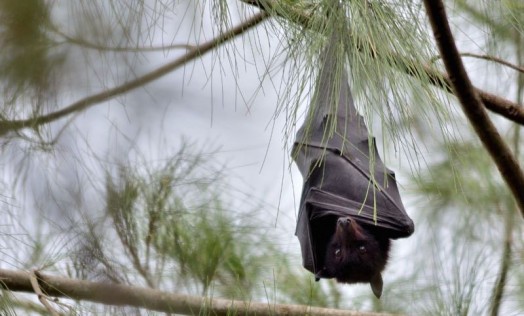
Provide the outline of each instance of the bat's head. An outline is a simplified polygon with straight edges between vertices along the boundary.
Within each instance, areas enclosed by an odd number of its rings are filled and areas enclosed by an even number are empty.
[[[328,278],[336,278],[337,281],[343,283],[370,283],[372,290],[376,297],[380,298],[383,284],[381,273],[385,267],[388,258],[390,246],[390,239],[369,228],[366,228],[350,217],[339,217],[336,222],[334,232],[326,248],[326,252],[324,260],[324,268],[317,273],[317,277]]]

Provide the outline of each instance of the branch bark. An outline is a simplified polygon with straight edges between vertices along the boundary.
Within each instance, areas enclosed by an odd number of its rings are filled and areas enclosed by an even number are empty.
[[[46,309],[52,316],[60,316],[60,315],[51,305],[48,300],[48,297],[42,291],[40,286],[38,282],[38,276],[37,271],[33,271],[33,272],[29,274],[29,279],[31,286],[33,290],[37,295],[38,298],[42,304]]]
[[[423,0],[426,10],[434,35],[436,41],[446,69],[449,75],[452,87],[460,102],[462,108],[472,126],[495,163],[501,174],[511,191],[520,209],[524,217],[524,174],[518,162],[515,158],[510,149],[504,141],[489,118],[482,102],[476,90],[471,83],[463,64],[452,34],[448,21],[444,5],[441,0]]]
[[[500,311],[502,300],[504,293],[511,264],[512,248],[512,239],[514,226],[515,220],[514,222],[513,210],[507,210],[505,225],[505,229],[503,247],[502,257],[500,261],[500,270],[498,274],[498,277],[492,292],[491,299],[490,308],[489,308],[491,316],[498,316]]]
[[[192,315],[197,315],[204,311],[211,315],[250,315],[265,316],[273,315],[300,316],[304,315],[335,316],[387,316],[392,314],[351,311],[323,308],[301,305],[291,305],[241,301],[225,299],[214,299],[202,297],[170,293],[157,290],[139,287],[86,281],[47,275],[38,273],[40,287],[46,295],[73,299],[118,306],[128,306],[169,313]],[[0,269],[0,288],[8,290],[34,293],[30,278],[30,273],[26,272]]]
[[[400,56],[396,57],[390,58],[391,66],[395,67],[411,76],[420,76],[420,72],[423,70],[430,80],[432,84],[450,93],[454,93],[450,79],[447,75],[428,65],[422,66],[414,66],[416,63]],[[485,107],[491,111],[519,124],[524,125],[524,108],[517,103],[511,101],[474,87],[473,88],[480,97],[484,103]],[[295,23],[307,28],[314,24],[321,25],[318,22],[312,23],[314,17],[299,11],[293,8],[288,8],[292,12],[287,16],[281,16],[287,19],[291,19]],[[277,10],[278,6],[277,2],[273,0],[239,0],[242,2],[259,8],[266,11],[271,14],[281,14],[281,11]],[[380,54],[395,55],[387,52],[378,52],[373,49],[363,49],[360,51],[375,52],[367,57],[375,58]],[[361,43],[367,43],[367,41],[358,41]]]
[[[169,73],[190,61],[210,51],[238,35],[243,33],[265,20],[268,15],[264,12],[260,12],[230,30],[207,42],[190,49],[182,56],[169,63],[154,70],[142,76],[115,87],[82,99],[58,111],[44,115],[22,120],[4,121],[0,121],[0,136],[5,135],[6,133],[20,130],[24,128],[36,128],[42,125],[58,120],[71,114],[85,110],[90,107],[147,84]]]

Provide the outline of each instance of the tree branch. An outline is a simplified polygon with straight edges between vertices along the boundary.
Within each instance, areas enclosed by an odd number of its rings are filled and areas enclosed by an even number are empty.
[[[516,123],[524,125],[524,108],[517,103],[508,100],[494,94],[489,93],[474,87],[473,88],[480,97],[483,102],[483,105],[492,112],[499,114]],[[450,93],[455,94],[453,90],[451,81],[448,75],[441,72],[430,66],[423,66],[422,68],[428,78],[433,85],[442,89]],[[411,63],[405,62],[398,62],[396,66],[411,76],[415,76],[419,75],[420,69],[415,66]]]
[[[420,66],[413,66],[418,64],[401,56],[394,58],[387,58],[391,65],[412,76],[419,77],[421,71],[424,71],[426,76],[429,78],[432,84],[450,93],[455,93],[451,88],[452,84],[447,75],[432,67],[426,65]],[[485,106],[493,112],[501,115],[519,124],[524,125],[524,107],[520,106],[519,104],[474,87],[473,88],[483,101]],[[241,2],[261,8],[271,14],[276,14],[291,20],[295,23],[307,28],[314,24],[319,25],[323,23],[313,23],[313,20],[318,18],[292,8],[288,9],[292,12],[284,17],[279,10],[277,10],[279,4],[273,0],[240,0]],[[367,48],[360,51],[369,52],[374,52],[368,57],[375,58],[380,54],[394,56],[395,54],[384,52],[380,53],[375,49]],[[360,44],[368,43],[364,40],[359,41]]]
[[[203,297],[169,293],[151,289],[117,284],[110,284],[71,279],[63,277],[52,276],[39,273],[38,277],[41,290],[50,296],[60,297],[118,306],[129,306],[151,310],[170,313],[192,315],[197,315],[204,310],[213,315],[252,315],[263,316],[275,315],[300,316],[304,315],[349,316],[387,316],[392,314],[338,310],[301,305],[292,305],[252,302],[224,299],[212,299]],[[11,291],[34,292],[30,279],[30,274],[26,272],[0,269],[0,287]]]
[[[9,132],[16,131],[25,128],[36,128],[41,125],[55,121],[73,113],[85,110],[90,107],[147,84],[169,73],[190,61],[206,53],[238,35],[241,34],[265,20],[268,15],[264,12],[260,12],[230,30],[207,42],[190,49],[182,56],[169,63],[150,72],[142,76],[127,82],[121,85],[82,99],[58,111],[44,115],[23,120],[3,121],[0,122],[0,136],[4,135]]]
[[[504,236],[502,257],[500,261],[500,269],[497,280],[492,292],[492,296],[489,310],[491,316],[498,316],[500,312],[500,309],[505,288],[507,280],[509,270],[511,265],[512,247],[512,238],[514,226],[514,211],[510,209],[506,211],[505,231]]]
[[[447,18],[444,5],[441,0],[424,0],[424,4],[429,18],[436,42],[443,60],[446,69],[450,77],[451,85],[460,102],[462,108],[467,117],[484,146],[490,154],[503,178],[509,187],[524,217],[524,174],[519,164],[491,121],[488,116],[479,95],[471,83],[463,64],[452,34]]]

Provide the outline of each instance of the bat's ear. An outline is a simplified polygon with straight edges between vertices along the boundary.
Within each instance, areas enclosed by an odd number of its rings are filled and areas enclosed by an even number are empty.
[[[370,281],[370,285],[373,292],[375,296],[379,299],[380,299],[382,293],[383,285],[383,280],[380,272],[379,271]]]

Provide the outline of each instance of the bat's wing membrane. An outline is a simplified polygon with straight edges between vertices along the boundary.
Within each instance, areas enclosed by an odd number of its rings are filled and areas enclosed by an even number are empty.
[[[380,158],[374,142],[374,138],[370,137],[363,120],[354,107],[347,76],[343,71],[339,80],[335,80],[334,67],[326,63],[321,73],[320,84],[304,124],[297,133],[293,153],[293,157],[304,178],[304,183],[296,232],[301,244],[304,267],[316,274],[322,267],[323,255],[332,230],[329,226],[334,225],[333,218],[350,215],[360,223],[370,227],[390,238],[400,238],[410,236],[414,230],[414,224],[407,214],[399,194],[394,173],[385,167]],[[333,95],[338,95],[337,102],[331,102]],[[339,88],[335,89],[334,84],[340,82]]]

